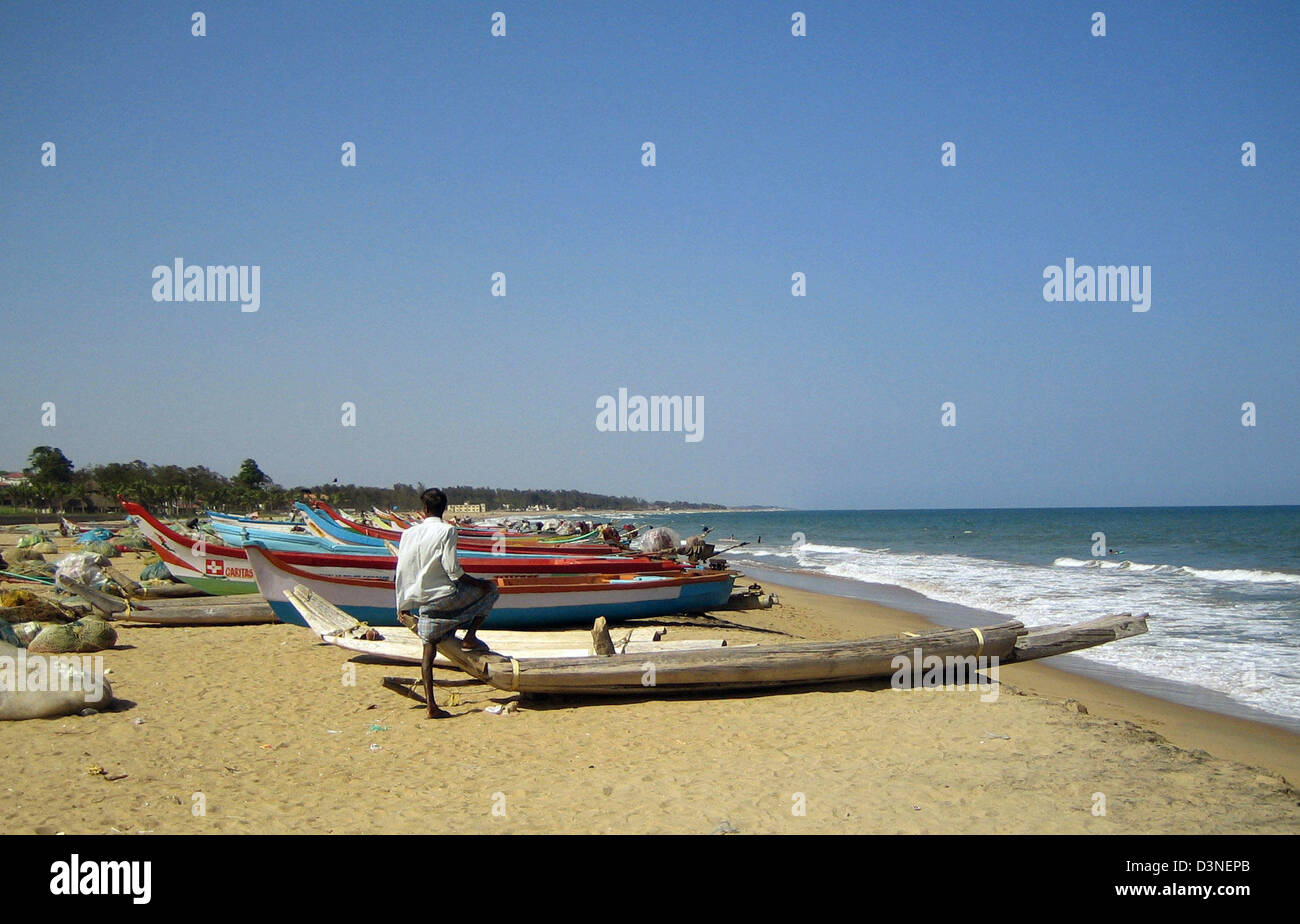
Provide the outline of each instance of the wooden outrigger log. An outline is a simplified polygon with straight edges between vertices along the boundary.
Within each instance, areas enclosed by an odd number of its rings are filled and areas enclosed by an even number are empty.
[[[792,687],[892,677],[899,669],[897,658],[905,658],[918,676],[930,659],[975,659],[977,671],[1011,663],[1040,659],[1146,633],[1146,614],[1136,617],[1126,613],[1069,626],[1030,629],[1013,620],[990,626],[966,629],[942,629],[912,636],[720,649],[630,653],[582,658],[509,658],[493,652],[464,652],[454,636],[438,644],[439,654],[472,676],[500,690],[519,693],[609,696],[627,695],[648,696],[695,692]]]
[[[520,659],[545,658],[587,658],[603,644],[608,644],[610,653],[639,653],[689,649],[722,648],[728,643],[721,639],[690,639],[678,641],[662,641],[664,630],[661,626],[617,629],[617,639],[611,639],[608,630],[599,636],[584,630],[560,631],[534,630],[481,630],[477,636],[495,652]],[[372,627],[359,622],[301,585],[284,593],[312,630],[325,642],[370,659],[398,663],[421,664],[424,644],[407,628]],[[439,656],[435,663],[437,667],[457,668],[455,664]]]

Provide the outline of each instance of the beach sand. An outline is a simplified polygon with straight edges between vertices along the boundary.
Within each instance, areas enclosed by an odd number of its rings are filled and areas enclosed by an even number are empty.
[[[1282,730],[1182,707],[1034,663],[1004,667],[996,700],[985,690],[893,690],[879,683],[802,691],[637,701],[523,700],[517,714],[489,715],[484,707],[516,699],[443,670],[438,697],[455,717],[427,721],[420,706],[380,687],[383,676],[416,677],[419,667],[359,663],[296,626],[163,628],[120,626],[118,649],[103,653],[121,709],[86,717],[0,723],[6,795],[0,810],[0,833],[440,833],[445,832],[740,833],[1283,833],[1300,833],[1300,795],[1286,780],[1300,780],[1300,738]],[[724,636],[737,642],[861,637],[927,628],[919,617],[862,601],[764,585],[780,594],[776,608],[718,614],[751,630],[672,624],[669,638]],[[141,562],[129,554],[115,562],[130,574]],[[1067,698],[1086,704],[1087,715],[1064,707]],[[18,538],[0,535],[0,552]]]

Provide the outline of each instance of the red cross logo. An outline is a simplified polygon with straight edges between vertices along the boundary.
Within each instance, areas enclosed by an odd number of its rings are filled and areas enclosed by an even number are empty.
[[[207,575],[224,576],[224,561],[221,559],[206,559],[205,568]]]

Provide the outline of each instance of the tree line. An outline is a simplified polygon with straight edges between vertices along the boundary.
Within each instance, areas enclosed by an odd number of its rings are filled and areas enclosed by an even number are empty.
[[[153,465],[140,460],[102,464],[78,469],[57,447],[41,446],[32,449],[23,472],[29,477],[22,484],[0,487],[0,499],[14,506],[62,513],[73,507],[90,512],[115,508],[117,494],[168,514],[207,509],[229,510],[288,510],[294,502],[312,496],[339,507],[365,509],[374,506],[407,510],[418,509],[425,485],[397,483],[390,488],[337,483],[288,487],[277,484],[250,458],[244,460],[235,476],[227,477],[204,466]],[[631,496],[615,496],[571,490],[521,489],[456,486],[444,488],[450,504],[484,504],[488,510],[508,509],[521,511],[536,507],[570,510],[577,508],[636,510],[686,506],[719,509],[719,505],[680,501],[651,501]]]

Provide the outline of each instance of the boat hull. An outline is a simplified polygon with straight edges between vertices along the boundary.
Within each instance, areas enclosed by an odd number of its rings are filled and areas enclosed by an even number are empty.
[[[502,593],[483,627],[497,629],[590,625],[599,615],[614,623],[634,618],[653,617],[718,608],[728,601],[736,575],[730,572],[706,571],[677,576],[631,575],[626,579],[603,577],[497,578]],[[304,625],[296,609],[287,601],[286,592],[301,584],[360,621],[377,626],[398,626],[393,582],[367,579],[339,579],[313,574],[288,564],[272,551],[253,544],[245,549],[262,593],[282,621]]]

